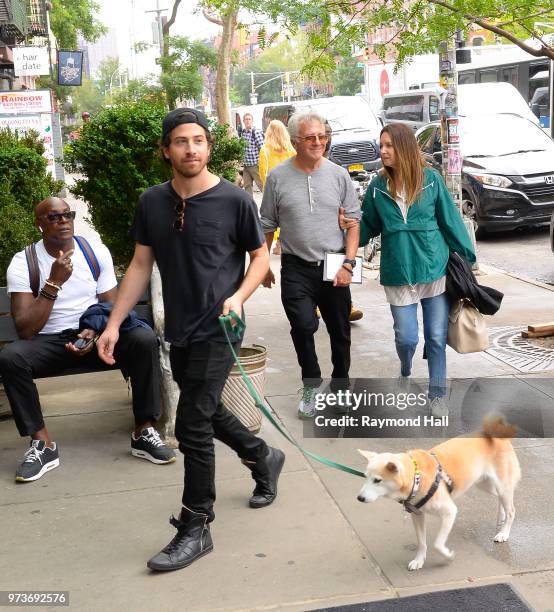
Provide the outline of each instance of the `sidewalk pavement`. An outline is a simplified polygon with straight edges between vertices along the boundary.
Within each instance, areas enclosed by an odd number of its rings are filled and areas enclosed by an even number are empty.
[[[415,548],[415,531],[402,508],[387,500],[365,505],[355,500],[362,480],[308,460],[265,421],[260,435],[270,444],[283,448],[287,455],[276,502],[267,509],[255,510],[246,507],[253,484],[249,474],[230,450],[217,442],[217,518],[213,524],[214,552],[186,569],[166,574],[151,574],[144,563],[176,533],[166,519],[179,511],[183,472],[181,456],[175,464],[158,466],[130,457],[131,409],[127,388],[118,371],[39,380],[38,385],[49,428],[60,446],[61,467],[32,484],[14,484],[13,473],[27,445],[18,436],[13,420],[0,420],[0,523],[3,533],[0,560],[0,590],[69,590],[71,609],[80,611],[215,611],[260,610],[304,611],[344,604],[395,598],[423,592],[509,581],[535,610],[547,611],[554,600],[554,548],[552,544],[552,501],[554,494],[554,439],[518,439],[514,442],[524,475],[516,494],[516,517],[509,543],[494,544],[496,500],[479,490],[472,490],[458,502],[459,513],[449,541],[457,556],[448,564],[430,547],[438,522],[430,518],[428,560],[422,571],[408,572],[407,565]],[[266,400],[290,434],[312,451],[363,470],[365,463],[356,448],[380,451],[433,446],[438,440],[366,439],[302,439],[302,424],[295,415],[301,379],[277,288],[258,290],[247,306],[247,343],[258,343],[268,347]],[[365,317],[352,328],[352,377],[393,377],[398,371],[390,313],[374,272],[366,272],[366,281],[353,289],[354,301]],[[517,325],[552,320],[554,292],[491,269],[481,282],[501,289],[507,295],[493,325]],[[449,376],[513,377],[521,374],[488,354],[459,355],[448,349]],[[326,376],[330,373],[328,334],[321,328],[317,335],[317,349]],[[426,364],[417,357],[414,375],[426,376]],[[548,373],[535,375],[537,388]],[[272,256],[273,271],[278,272],[278,257]]]

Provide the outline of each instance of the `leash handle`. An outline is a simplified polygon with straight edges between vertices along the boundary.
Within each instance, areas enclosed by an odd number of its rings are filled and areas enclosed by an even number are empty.
[[[360,477],[365,478],[365,473],[337,462],[322,457],[305,449],[294,440],[280,425],[271,413],[260,396],[248,377],[241,364],[238,356],[234,348],[229,333],[240,334],[238,341],[242,338],[246,325],[234,311],[231,311],[229,315],[223,315],[219,317],[219,322],[229,346],[236,364],[247,387],[250,394],[254,401],[256,406],[277,430],[294,446],[305,455],[325,465]]]

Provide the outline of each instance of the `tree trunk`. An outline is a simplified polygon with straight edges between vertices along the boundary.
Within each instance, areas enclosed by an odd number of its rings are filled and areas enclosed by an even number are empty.
[[[231,56],[233,37],[237,22],[238,11],[231,11],[226,14],[222,15],[221,19],[223,28],[220,47],[218,50],[218,56],[216,86],[216,111],[219,123],[231,125],[231,120],[229,102],[229,88],[231,61]]]
[[[151,299],[155,332],[160,340],[160,346],[159,350],[160,356],[162,413],[157,425],[169,445],[176,448],[178,444],[174,436],[176,412],[179,395],[179,389],[172,376],[169,357],[169,344],[163,340],[164,334],[164,308],[161,279],[158,267],[154,264],[150,285],[151,289]]]

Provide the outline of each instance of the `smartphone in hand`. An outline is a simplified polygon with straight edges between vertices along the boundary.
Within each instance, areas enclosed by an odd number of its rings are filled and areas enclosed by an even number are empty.
[[[94,342],[94,338],[78,338],[73,344],[77,349],[82,350],[86,349],[87,348]]]

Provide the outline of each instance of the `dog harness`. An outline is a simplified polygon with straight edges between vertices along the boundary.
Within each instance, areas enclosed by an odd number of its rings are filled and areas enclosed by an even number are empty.
[[[422,513],[420,509],[430,500],[437,490],[442,479],[445,484],[449,493],[451,493],[454,487],[452,480],[443,468],[438,458],[434,452],[430,452],[437,464],[437,469],[435,478],[427,494],[419,501],[415,505],[411,502],[418,492],[421,481],[421,473],[418,467],[416,460],[408,453],[414,465],[414,479],[411,491],[407,499],[399,501],[408,513],[413,513],[420,516]]]

